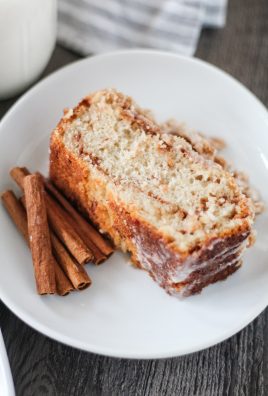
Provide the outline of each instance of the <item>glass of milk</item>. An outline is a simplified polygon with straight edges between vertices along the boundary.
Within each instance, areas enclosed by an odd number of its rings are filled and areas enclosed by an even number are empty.
[[[24,90],[41,75],[51,56],[55,43],[56,35],[57,5],[56,0],[0,0],[0,99],[4,99],[9,98],[18,94]]]

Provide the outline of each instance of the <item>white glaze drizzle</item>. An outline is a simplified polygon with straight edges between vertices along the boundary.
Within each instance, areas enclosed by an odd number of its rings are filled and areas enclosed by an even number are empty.
[[[186,291],[195,284],[202,281],[207,278],[216,274],[231,265],[236,261],[240,260],[241,256],[247,245],[247,239],[240,243],[230,248],[225,248],[208,260],[198,264],[198,255],[192,255],[180,265],[181,257],[177,253],[178,265],[175,269],[166,270],[165,279],[160,276],[158,272],[153,271],[151,262],[160,267],[162,267],[170,259],[174,260],[174,254],[169,252],[167,249],[161,249],[152,253],[147,252],[144,248],[141,236],[136,232],[132,240],[136,247],[137,257],[138,260],[144,269],[152,273],[155,279],[159,284],[164,286],[168,293],[182,295],[188,292]],[[223,259],[240,251],[239,255],[229,262],[217,264],[216,268],[212,271],[187,285],[178,291],[174,286],[175,283],[185,282],[194,271],[204,268],[220,257]],[[216,244],[223,240],[218,239],[211,242],[211,243],[207,249],[212,251]],[[245,236],[247,234],[241,234]]]

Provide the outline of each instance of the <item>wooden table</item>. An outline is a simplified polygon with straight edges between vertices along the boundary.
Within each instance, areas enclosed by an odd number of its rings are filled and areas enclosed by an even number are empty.
[[[0,302],[0,322],[8,352],[16,389],[18,395],[80,395],[153,395],[185,395],[190,396],[243,395],[254,396],[268,395],[268,308],[256,320],[230,339],[204,351],[183,357],[161,360],[137,361],[104,357],[80,351],[53,341],[33,330],[11,313],[4,305]],[[227,26],[221,31],[207,30],[203,32],[196,56],[204,59],[222,68],[237,78],[251,90],[268,106],[268,0],[229,0],[229,5]],[[79,56],[60,47],[57,47],[44,74],[48,74],[62,66],[79,58]],[[14,100],[0,102],[0,116],[2,116],[14,102]]]

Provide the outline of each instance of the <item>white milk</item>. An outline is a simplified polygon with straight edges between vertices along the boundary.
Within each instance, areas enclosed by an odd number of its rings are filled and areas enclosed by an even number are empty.
[[[55,44],[56,32],[57,7],[56,0],[0,0],[0,99],[10,98],[22,91],[34,81],[41,73],[44,69],[52,53]]]

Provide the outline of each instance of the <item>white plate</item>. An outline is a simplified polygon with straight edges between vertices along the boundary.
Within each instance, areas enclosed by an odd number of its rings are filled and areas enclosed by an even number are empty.
[[[243,268],[226,280],[208,287],[199,295],[182,300],[167,295],[145,272],[135,269],[128,264],[128,256],[120,253],[114,254],[107,263],[98,267],[89,264],[87,268],[93,280],[93,286],[80,293],[74,293],[64,298],[55,296],[41,297],[36,295],[30,253],[1,205],[0,272],[0,297],[13,312],[32,327],[61,342],[89,351],[107,355],[131,358],[155,358],[176,356],[200,350],[226,339],[244,327],[266,307],[268,302],[268,217],[265,213],[257,221],[258,238],[255,246],[246,253]],[[12,186],[7,172],[14,165],[25,165],[32,169],[47,172],[49,133],[61,117],[63,108],[74,105],[87,93],[105,87],[114,87],[132,96],[143,106],[153,109],[160,121],[172,116],[186,122],[189,126],[223,138],[230,144],[227,154],[233,159],[237,167],[246,171],[254,184],[261,192],[264,199],[268,203],[268,114],[262,104],[243,86],[225,73],[201,61],[161,52],[141,50],[112,53],[82,60],[64,68],[39,83],[19,100],[2,121],[0,128],[0,175],[1,191]]]

